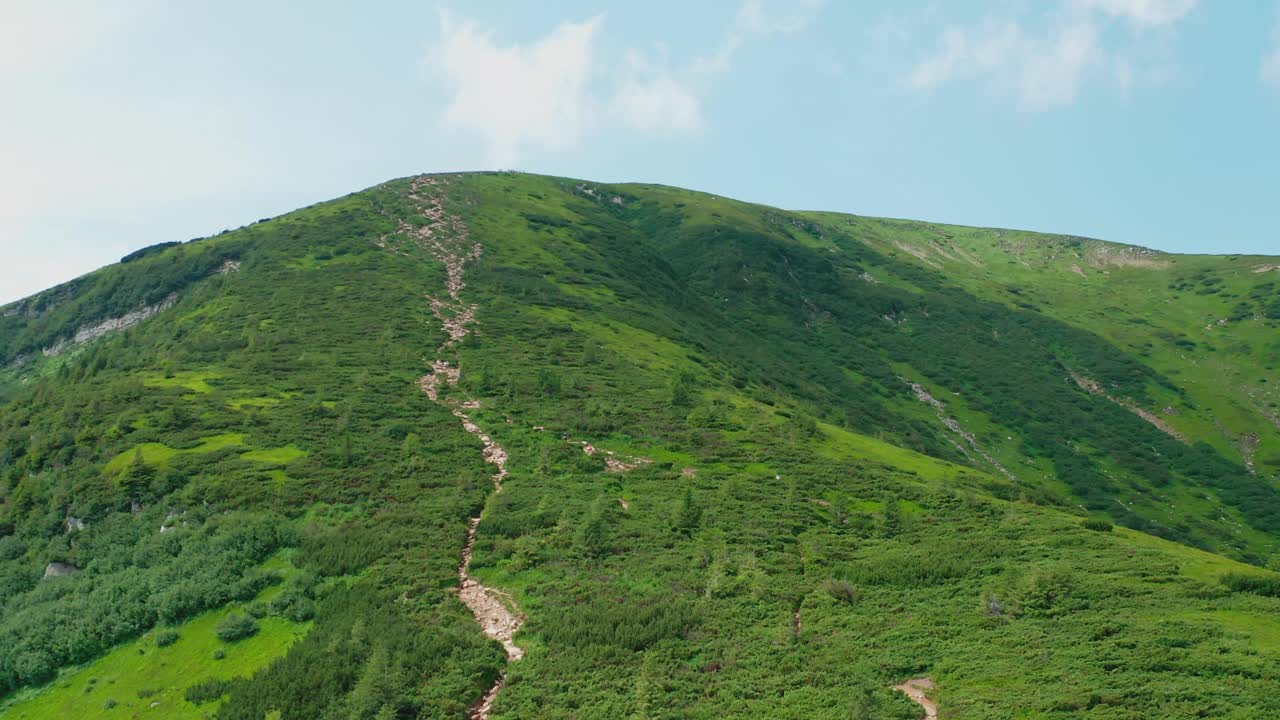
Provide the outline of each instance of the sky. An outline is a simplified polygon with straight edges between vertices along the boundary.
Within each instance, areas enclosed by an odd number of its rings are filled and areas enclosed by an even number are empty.
[[[77,0],[0,0],[0,303],[14,300],[102,266],[141,246],[213,234],[398,177],[424,172],[507,168],[603,181],[663,183],[791,209],[816,209],[1083,235],[1178,252],[1280,253],[1280,21],[1280,0],[954,0],[627,2],[412,2]]]

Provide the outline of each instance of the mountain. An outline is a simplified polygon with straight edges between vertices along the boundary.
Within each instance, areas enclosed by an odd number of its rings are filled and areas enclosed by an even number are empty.
[[[145,713],[194,718],[918,718],[1163,718],[1279,716],[1280,574],[1267,569],[1280,539],[1280,258],[1175,255],[1083,238],[769,208],[665,186],[605,184],[511,172],[407,177],[210,238],[143,249],[104,269],[0,310],[0,708],[12,719]]]

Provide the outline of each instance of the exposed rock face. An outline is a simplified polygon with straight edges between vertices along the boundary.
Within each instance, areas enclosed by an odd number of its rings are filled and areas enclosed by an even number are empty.
[[[1172,265],[1163,253],[1147,248],[1136,246],[1095,245],[1087,251],[1085,259],[1088,265],[1096,269],[1105,269],[1109,267],[1124,268],[1164,269]]]
[[[87,528],[87,524],[81,519],[74,516],[68,516],[65,521],[65,532],[69,534],[70,533],[82,531]]]
[[[1259,447],[1261,440],[1260,436],[1256,433],[1250,432],[1239,439],[1239,446],[1241,451],[1243,462],[1248,471],[1256,474],[1255,457]]]
[[[236,259],[227,259],[222,264],[215,272],[218,274],[227,274],[239,271],[242,263]]]
[[[80,568],[68,563],[58,562],[55,561],[48,564],[44,572],[42,579],[47,580],[53,578],[71,575],[80,572]]]
[[[28,318],[36,318],[41,316],[44,311],[36,309],[30,300],[23,300],[7,307],[3,311],[0,316],[5,318],[22,316]]]
[[[177,293],[172,293],[159,303],[143,307],[119,317],[107,319],[92,325],[81,326],[71,338],[65,338],[42,350],[44,356],[53,357],[59,355],[72,347],[86,343],[112,332],[129,328],[173,306],[177,301]]]
[[[968,447],[960,443],[952,441],[955,446],[966,456],[970,456],[970,449],[983,460],[1010,480],[1016,482],[1018,478],[1006,468],[997,460],[983,449],[974,435],[966,430],[957,420],[946,413],[945,405],[934,397],[921,385],[910,381],[905,378],[900,378],[910,386],[917,399],[921,402],[934,408],[936,415],[946,428],[957,435],[965,441]]]

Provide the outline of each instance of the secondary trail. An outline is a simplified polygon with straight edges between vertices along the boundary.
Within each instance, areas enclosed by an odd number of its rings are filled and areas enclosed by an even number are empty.
[[[437,358],[430,363],[430,372],[420,378],[417,383],[429,399],[449,409],[466,431],[482,441],[484,461],[495,466],[491,496],[502,492],[508,455],[505,450],[476,424],[465,411],[480,408],[479,402],[470,399],[463,401],[443,397],[442,390],[459,384],[462,370],[439,355],[468,336],[478,305],[464,303],[459,296],[465,285],[466,264],[479,258],[484,250],[480,243],[471,241],[465,223],[444,209],[445,179],[421,175],[412,181],[408,197],[417,213],[428,220],[428,224],[416,226],[401,220],[394,235],[401,240],[408,240],[427,251],[446,269],[446,296],[427,296],[427,302],[449,338],[436,350]],[[509,662],[519,661],[525,652],[512,639],[525,620],[510,595],[484,585],[470,575],[469,570],[481,514],[470,519],[459,565],[459,598],[469,608],[485,635],[502,644]],[[505,671],[470,709],[468,715],[471,720],[486,720],[491,714],[493,703],[505,684]],[[388,247],[388,236],[379,240],[379,246]]]
[[[908,680],[892,688],[903,693],[923,708],[925,713],[924,720],[938,720],[938,706],[926,696],[926,691],[934,689],[936,685],[932,679],[923,677]]]

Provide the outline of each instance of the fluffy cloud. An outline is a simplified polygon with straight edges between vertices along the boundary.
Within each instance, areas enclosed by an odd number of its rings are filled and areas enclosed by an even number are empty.
[[[654,61],[642,53],[633,50],[626,53],[609,108],[611,116],[621,125],[643,132],[655,134],[662,133],[687,134],[701,132],[703,125],[700,92],[689,77],[671,69],[665,60]]]
[[[794,33],[804,28],[821,6],[820,0],[804,0],[777,14],[759,0],[747,0],[739,9],[714,52],[694,58],[686,64],[672,63],[664,46],[649,52],[629,48],[619,58],[607,57],[597,50],[597,40],[605,21],[602,15],[580,22],[564,22],[529,44],[501,44],[493,31],[447,13],[441,14],[441,40],[427,56],[428,69],[440,73],[450,93],[443,115],[445,127],[479,135],[486,144],[491,165],[508,168],[529,152],[558,151],[576,147],[590,132],[626,130],[652,135],[692,135],[704,131],[703,101],[717,76],[730,71],[735,54],[754,37]]]
[[[1028,41],[1019,25],[1011,21],[999,22],[989,21],[973,28],[954,27],[946,29],[941,35],[938,51],[931,57],[915,66],[908,80],[912,86],[922,89],[932,88],[961,75],[991,72],[1006,64],[1011,56],[1024,52]]]
[[[474,22],[441,13],[442,43],[434,57],[453,86],[453,96],[444,114],[446,125],[474,130],[487,139],[493,164],[510,166],[525,147],[532,145],[556,149],[574,145],[586,125],[592,100],[588,87],[593,41],[602,21],[600,15],[583,22],[562,24],[529,46],[502,46]]]
[[[1102,40],[1106,24],[1122,19],[1132,31],[1168,29],[1194,9],[1195,0],[1071,0],[1062,2],[1047,18],[1047,27],[1037,30],[1016,19],[990,19],[973,26],[949,27],[942,32],[936,52],[916,65],[907,76],[907,85],[923,91],[958,79],[984,79],[1001,91],[1014,95],[1025,110],[1040,110],[1073,103],[1087,79],[1100,76],[1127,90],[1138,77],[1153,77],[1157,73],[1136,67],[1132,55],[1104,47]]]

